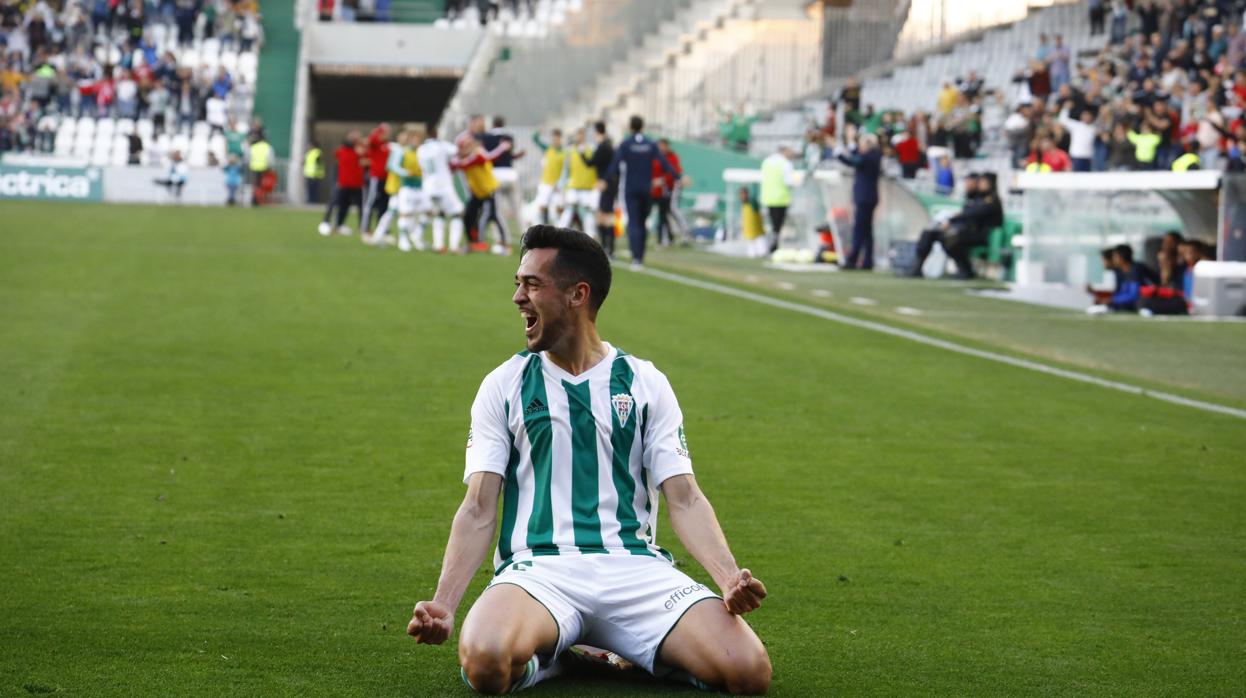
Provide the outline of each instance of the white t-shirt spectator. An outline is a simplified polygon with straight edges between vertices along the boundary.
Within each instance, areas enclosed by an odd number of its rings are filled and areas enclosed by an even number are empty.
[[[223,130],[227,122],[227,110],[225,100],[213,96],[206,101],[205,106],[207,123],[211,126],[220,128]]]
[[[128,103],[137,100],[138,88],[137,83],[132,79],[127,77],[117,81],[116,86],[116,101]]]
[[[1071,118],[1067,109],[1059,114],[1059,122],[1070,134],[1070,144],[1068,152],[1071,158],[1084,159],[1092,159],[1094,154],[1094,142],[1096,134],[1096,129],[1093,123],[1087,124]]]

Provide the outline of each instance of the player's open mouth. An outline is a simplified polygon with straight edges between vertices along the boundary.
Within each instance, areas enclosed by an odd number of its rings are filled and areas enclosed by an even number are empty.
[[[522,311],[520,311],[525,321],[525,333],[530,334],[535,327],[538,321],[538,317],[533,313]]]

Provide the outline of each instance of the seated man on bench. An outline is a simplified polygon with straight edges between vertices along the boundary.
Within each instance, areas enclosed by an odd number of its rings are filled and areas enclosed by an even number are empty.
[[[961,212],[945,222],[922,231],[917,246],[915,263],[909,274],[914,277],[922,277],[922,267],[935,242],[939,242],[957,265],[959,279],[971,279],[975,277],[969,257],[970,252],[973,248],[987,243],[991,230],[1003,224],[1002,206],[996,187],[996,176],[993,172],[966,177],[966,200]]]

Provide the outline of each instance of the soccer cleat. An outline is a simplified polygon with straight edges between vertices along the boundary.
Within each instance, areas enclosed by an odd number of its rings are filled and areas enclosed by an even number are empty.
[[[507,246],[499,244],[495,244],[491,249],[491,252],[496,255],[503,256],[508,256],[511,254],[511,250]]]
[[[318,227],[318,233],[322,236],[330,236],[332,233],[332,228],[330,224],[326,222],[321,222]]]
[[[353,234],[353,232],[350,227],[346,226],[339,226],[336,232],[340,235],[349,236]]]
[[[596,669],[604,669],[612,671],[629,671],[635,669],[636,665],[614,652],[586,645],[573,645],[567,652],[567,657],[586,667]]]
[[[635,272],[644,271],[644,266],[642,262],[636,261],[632,261],[630,265],[630,270]]]

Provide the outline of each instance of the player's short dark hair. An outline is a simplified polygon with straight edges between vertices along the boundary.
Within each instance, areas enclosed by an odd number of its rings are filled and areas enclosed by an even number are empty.
[[[604,121],[597,121],[593,125],[593,130],[597,133],[605,136],[607,127]]]
[[[1132,263],[1133,259],[1133,250],[1129,245],[1123,244],[1115,246],[1114,250],[1115,254],[1119,256],[1126,262]]]
[[[612,280],[612,269],[608,258],[598,241],[584,233],[570,228],[562,228],[549,225],[534,225],[527,230],[522,239],[522,249],[525,254],[528,250],[553,248],[558,250],[551,267],[551,272],[563,288],[582,282],[587,283],[591,289],[589,301],[592,310],[595,314],[604,302],[609,292]]]
[[[552,129],[551,134],[554,136],[562,136],[562,130],[558,128],[554,128],[556,129]]]
[[[638,115],[633,115],[629,120],[629,127],[631,131],[638,133],[644,130],[644,118]]]
[[[493,126],[496,128],[501,128],[505,126],[505,117],[500,115],[494,117],[493,122]]]

